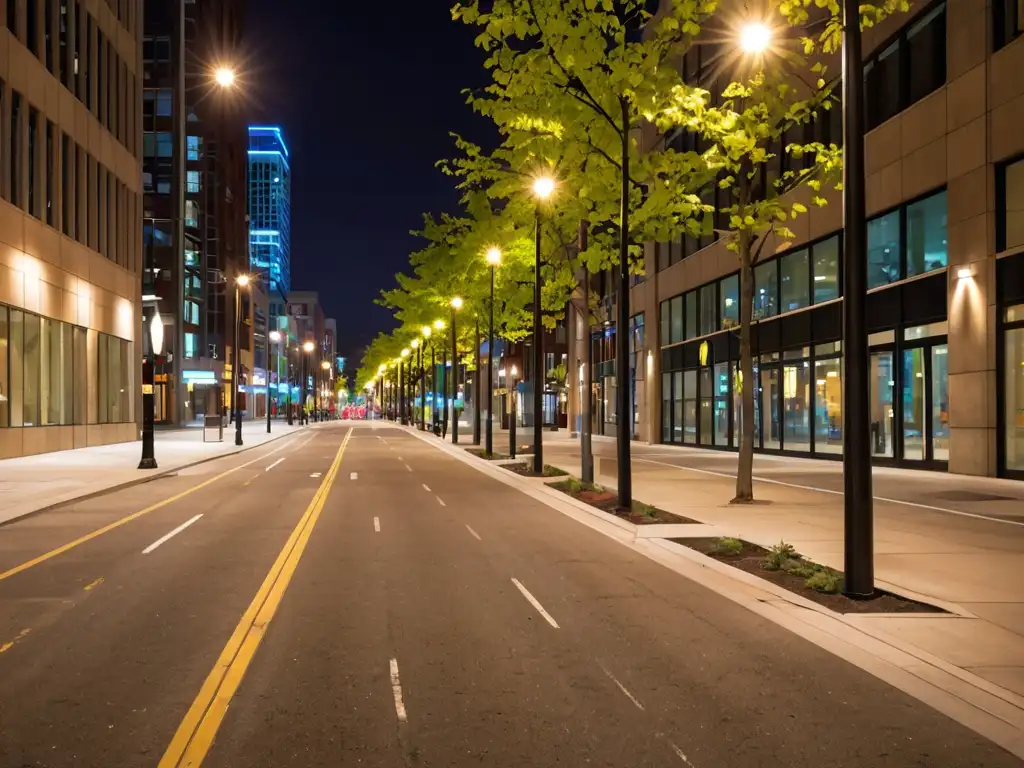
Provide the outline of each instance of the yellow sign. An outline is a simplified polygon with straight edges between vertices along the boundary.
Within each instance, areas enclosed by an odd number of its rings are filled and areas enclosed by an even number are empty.
[[[152,395],[154,390],[153,385],[149,384],[142,384],[142,395]]]
[[[708,366],[709,349],[709,345],[707,341],[703,341],[700,345],[699,350],[699,361],[701,366]]]
[[[168,383],[168,374],[164,373],[159,374],[154,374],[154,383],[164,384]]]

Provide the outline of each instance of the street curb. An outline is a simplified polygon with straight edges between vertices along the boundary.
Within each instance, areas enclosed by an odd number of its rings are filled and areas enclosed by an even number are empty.
[[[86,501],[157,480],[200,465],[247,452],[292,436],[303,434],[306,430],[296,430],[285,434],[274,436],[256,445],[243,446],[239,449],[200,459],[158,471],[152,474],[119,483],[109,487],[80,494],[75,493],[59,500],[40,507],[17,512],[13,517],[0,522],[0,529],[8,525],[38,514],[50,511],[75,503]]]
[[[597,511],[560,492],[530,483],[524,478],[488,465],[492,462],[473,456],[461,448],[405,430],[465,463],[646,556],[678,574],[742,606],[874,676],[976,732],[1024,760],[1024,698],[881,631],[858,626],[856,615],[838,614],[786,589],[782,595],[774,590],[775,585],[721,563],[698,552],[664,539],[639,537],[623,526],[637,527]],[[953,615],[948,620],[965,620],[971,617]]]

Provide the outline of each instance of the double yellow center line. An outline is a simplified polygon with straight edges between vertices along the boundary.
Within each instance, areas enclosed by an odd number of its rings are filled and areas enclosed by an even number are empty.
[[[210,748],[232,698],[239,686],[280,603],[306,547],[336,476],[345,450],[352,433],[351,428],[346,434],[331,466],[313,499],[289,537],[253,600],[245,612],[181,723],[157,768],[182,768],[199,766]]]

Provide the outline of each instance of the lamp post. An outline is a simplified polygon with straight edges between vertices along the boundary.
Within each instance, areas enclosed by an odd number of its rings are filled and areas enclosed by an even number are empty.
[[[435,435],[443,435],[446,430],[442,429],[444,415],[446,411],[446,351],[442,340],[440,344],[442,351],[441,380],[441,385],[439,390],[437,379],[437,370],[434,359],[434,349],[432,345],[432,366],[434,367],[433,386],[434,393],[432,418],[435,428]],[[441,318],[434,321],[434,330],[443,331],[445,327],[445,323]],[[438,396],[439,392],[441,396],[441,407],[438,407]]]
[[[239,399],[240,381],[240,356],[239,352],[241,328],[241,289],[249,287],[250,277],[246,274],[236,276],[235,307],[235,341],[233,353],[233,400],[235,424],[235,446],[243,446],[241,418],[241,411]]]
[[[421,373],[422,365],[422,348],[419,338],[411,340],[410,346],[416,353],[416,368],[417,374],[416,378],[410,378],[410,382],[412,393],[412,407],[410,415],[410,422],[414,427],[416,422],[416,413],[419,409],[416,406],[416,391],[418,388],[422,399],[422,387],[417,385],[422,383],[422,377]],[[411,355],[409,364],[412,370],[413,363]],[[420,425],[422,428],[422,419]]]
[[[842,30],[843,188],[843,378],[844,572],[844,593],[852,597],[871,597],[874,593],[873,500],[870,436],[870,370],[866,312],[867,270],[866,247],[867,243],[864,144],[864,84],[859,5],[846,0],[842,4]],[[741,30],[740,46],[748,53],[761,54],[770,46],[771,30],[762,23],[751,23]]]
[[[281,335],[280,332],[275,330],[270,332],[268,337],[271,342],[278,345],[277,355],[275,355],[276,366],[278,375],[278,385],[280,382],[280,372],[279,359]],[[268,370],[267,379],[267,433],[271,434],[271,419],[270,396],[270,392],[269,371]],[[278,392],[280,391],[278,386]]]
[[[517,368],[514,364],[510,366],[509,375],[509,386],[508,390],[509,394],[510,409],[509,438],[509,456],[514,459],[516,456],[516,442],[517,410],[516,405],[517,397],[516,384]]]
[[[307,390],[309,375],[309,355],[314,351],[315,345],[313,341],[307,340],[303,345],[303,350],[306,354],[302,360],[302,386],[300,392],[301,401],[300,405],[302,422],[308,425],[308,415],[306,411]]]
[[[320,389],[321,393],[320,406],[322,420],[326,420],[326,416],[323,411],[329,411],[329,405],[328,401],[332,394],[333,370],[330,361],[326,360],[321,360],[321,367],[324,380],[321,385]]]
[[[495,270],[502,261],[502,249],[495,247],[487,249],[487,264],[490,268],[490,297],[489,318],[487,324],[487,424],[484,430],[483,451],[488,457],[495,452],[495,416],[491,413],[495,402]]]
[[[155,306],[149,323],[150,341],[150,352],[143,362],[142,377],[143,407],[142,453],[138,469],[157,469],[158,465],[155,459],[155,448],[154,431],[155,413],[154,376],[155,358],[161,353],[163,344],[163,322],[158,310]]]
[[[399,389],[399,402],[400,422],[403,426],[407,425],[406,402],[407,398],[405,388],[408,376],[405,377],[405,381],[403,381],[403,373],[404,361],[410,354],[410,348],[404,348],[400,353],[398,385]]]
[[[534,381],[533,401],[534,419],[534,438],[533,471],[540,475],[543,471],[543,447],[542,443],[543,429],[543,405],[544,367],[542,318],[541,249],[542,232],[541,221],[541,204],[550,197],[554,190],[555,182],[549,177],[543,176],[534,180],[533,191],[538,201],[535,213],[535,275],[533,319],[534,369],[533,375]]]
[[[426,400],[425,395],[426,380],[421,357],[420,370],[420,430],[425,431]],[[432,328],[428,325],[424,325],[421,330],[424,340],[425,345],[432,335]],[[431,355],[433,360],[433,345],[431,345]],[[422,356],[422,344],[420,350]]]
[[[458,379],[457,331],[456,324],[456,312],[460,310],[463,305],[463,300],[457,296],[452,298],[450,303],[451,311],[451,340],[452,362],[452,374],[451,378],[452,384],[452,428],[453,444],[458,444],[458,416],[456,412],[456,406]]]

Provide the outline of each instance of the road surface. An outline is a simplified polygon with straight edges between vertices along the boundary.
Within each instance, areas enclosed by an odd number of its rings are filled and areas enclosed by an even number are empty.
[[[332,424],[149,483],[33,516],[0,528],[0,766],[275,766],[675,766],[695,768],[730,766],[986,766],[1020,765],[1008,752],[857,668],[478,471],[407,432],[385,426]]]

